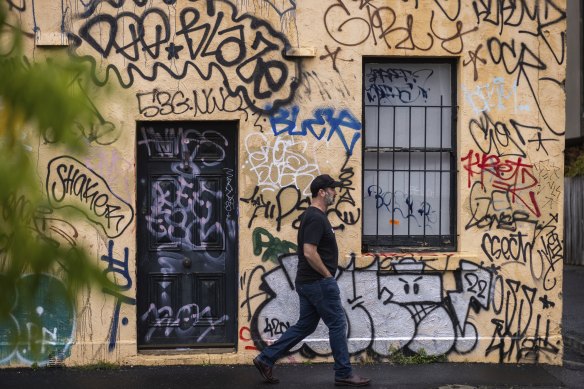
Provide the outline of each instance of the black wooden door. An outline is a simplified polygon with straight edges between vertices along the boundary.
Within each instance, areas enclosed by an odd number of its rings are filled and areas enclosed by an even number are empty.
[[[137,230],[138,345],[140,349],[155,348],[234,347],[236,339],[237,263],[237,176],[236,172],[237,150],[236,146],[237,126],[235,122],[176,122],[139,122],[137,130],[137,207],[138,211]]]

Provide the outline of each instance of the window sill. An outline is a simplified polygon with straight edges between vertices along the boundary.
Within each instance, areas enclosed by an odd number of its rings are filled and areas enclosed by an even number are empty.
[[[481,262],[476,253],[454,251],[430,251],[425,249],[418,251],[393,251],[355,254],[351,254],[344,257],[345,262],[340,265],[347,270],[360,269],[365,269],[375,271],[395,271],[394,264],[404,265],[419,264],[418,266],[425,272],[436,272],[453,271],[459,268],[461,260],[466,260],[478,264]]]

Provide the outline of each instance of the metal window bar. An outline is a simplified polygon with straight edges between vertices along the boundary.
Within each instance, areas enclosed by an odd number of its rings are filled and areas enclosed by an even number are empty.
[[[427,152],[441,152],[448,153],[452,150],[449,148],[441,148],[437,147],[433,148],[431,147],[423,148],[419,147],[405,148],[399,147],[395,148],[389,147],[365,147],[364,150],[366,152],[377,152],[381,153],[388,152],[398,153],[403,152],[410,152],[414,153],[418,152],[422,153]],[[449,107],[444,107],[447,108]]]
[[[408,235],[411,235],[411,225],[410,210],[409,208],[412,201],[411,196],[411,151],[408,151],[408,198],[409,204],[407,204],[408,208],[407,213],[407,223]],[[408,148],[411,149],[412,133],[412,122],[411,118],[412,108],[408,106]],[[395,187],[394,190],[395,193]]]
[[[396,170],[390,169],[379,169],[380,172],[393,172],[391,171],[400,172],[409,172],[407,171],[416,172],[422,172],[420,173],[427,172],[432,172],[439,173],[437,172],[447,173],[451,173],[451,170],[428,169],[410,169],[412,170],[404,169],[394,169]],[[364,169],[364,171],[376,172],[379,170],[375,169]]]
[[[395,205],[394,207],[395,201],[395,173],[392,173],[392,197],[391,216],[392,220],[391,227],[392,235],[391,233],[392,239],[392,244],[394,243],[395,231]],[[396,121],[396,106],[393,106],[392,129],[393,132],[392,137],[392,147],[396,148],[396,127],[395,129]],[[395,158],[396,154],[393,152],[392,159],[392,169],[395,170]],[[376,236],[376,240],[378,240],[380,236]],[[379,121],[378,124],[379,126]]]
[[[442,181],[443,173],[440,173],[439,180],[439,235],[442,241],[442,221],[441,223],[442,217]],[[440,149],[443,145],[443,107],[442,109],[443,103],[443,97],[441,94],[440,99]],[[442,170],[442,155],[440,155],[440,170]],[[451,167],[452,169],[452,164]]]
[[[381,130],[380,121],[380,116],[381,112],[380,105],[380,100],[378,97],[377,106],[377,143],[378,147],[380,144],[380,128]],[[377,169],[376,178],[376,182],[377,188],[381,187],[379,180],[380,174],[379,175],[380,168],[379,170],[380,158],[380,152],[376,153],[376,165]],[[376,214],[375,226],[376,230],[376,236],[379,236],[379,214],[377,211]]]
[[[422,216],[423,226],[423,245],[425,246],[427,245],[426,236],[426,206],[427,208],[426,199],[427,187],[426,182],[427,172],[424,172],[423,176],[424,180],[424,191],[423,196],[424,200],[422,206],[423,212]],[[425,171],[427,168],[427,109],[424,109],[424,165],[423,167]]]
[[[376,184],[380,186],[379,177],[380,172],[391,172],[392,187],[391,218],[395,220],[395,172],[408,172],[408,198],[411,202],[411,172],[423,173],[424,187],[424,201],[422,206],[423,212],[423,228],[422,235],[411,235],[410,217],[408,220],[408,236],[395,236],[395,223],[391,223],[391,236],[387,237],[379,235],[379,212],[376,213],[376,227],[374,240],[370,244],[379,245],[411,244],[418,240],[422,241],[425,246],[431,241],[435,246],[444,246],[444,240],[447,236],[442,234],[442,216],[443,178],[444,172],[452,175],[456,162],[452,160],[454,151],[451,139],[450,147],[444,147],[444,135],[443,116],[445,108],[454,111],[454,105],[444,105],[443,96],[440,96],[440,106],[408,106],[408,128],[409,134],[408,147],[396,147],[396,120],[397,108],[406,108],[406,106],[400,106],[381,104],[379,98],[376,105],[364,105],[377,108],[377,145],[364,147],[364,153],[376,153],[376,169],[362,169],[365,171],[376,172]],[[438,235],[433,240],[426,233],[426,225],[425,216],[427,196],[427,173],[438,173],[439,181]],[[427,136],[428,132],[427,123],[427,112],[428,108],[439,108],[440,124],[440,147],[427,147]],[[424,108],[424,147],[412,147],[412,121],[411,114],[412,108]],[[381,135],[381,108],[389,108],[393,109],[392,126],[392,147],[380,147]],[[395,169],[396,154],[408,152],[408,169]],[[419,152],[424,153],[424,162],[423,169],[412,169],[411,154]],[[438,153],[439,161],[439,169],[427,169],[427,154],[431,152]],[[392,165],[391,169],[380,168],[380,153],[392,153]],[[443,157],[449,154],[451,163],[448,169],[443,169]],[[454,232],[451,222],[451,232],[447,233],[451,243]],[[454,120],[453,111],[451,115]]]
[[[455,138],[456,136],[454,129],[454,125],[458,120],[458,113],[456,105],[456,95],[454,92],[456,89],[456,69],[453,64],[450,69],[451,93],[450,103],[451,109],[451,140],[450,144],[451,148],[450,157],[450,167],[454,170],[457,163],[457,157],[454,151]],[[451,240],[449,243],[452,247],[455,243],[455,231],[456,219],[455,212],[450,212]],[[455,184],[455,177],[454,180],[451,173],[450,186],[450,192],[451,204],[457,204],[457,196]]]

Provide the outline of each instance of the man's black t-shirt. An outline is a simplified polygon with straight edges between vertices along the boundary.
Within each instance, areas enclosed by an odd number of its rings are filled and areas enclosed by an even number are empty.
[[[338,264],[338,247],[333,229],[325,214],[318,208],[310,206],[302,216],[301,223],[298,233],[298,266],[296,280],[297,283],[307,283],[319,280],[325,278],[310,266],[304,255],[303,249],[304,243],[317,245],[317,251],[328,270],[334,276],[336,272]]]

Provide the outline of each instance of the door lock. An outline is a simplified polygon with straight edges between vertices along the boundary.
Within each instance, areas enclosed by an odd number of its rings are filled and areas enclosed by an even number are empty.
[[[183,263],[183,267],[188,269],[191,268],[192,263],[191,259],[187,258],[184,258],[182,262]]]

